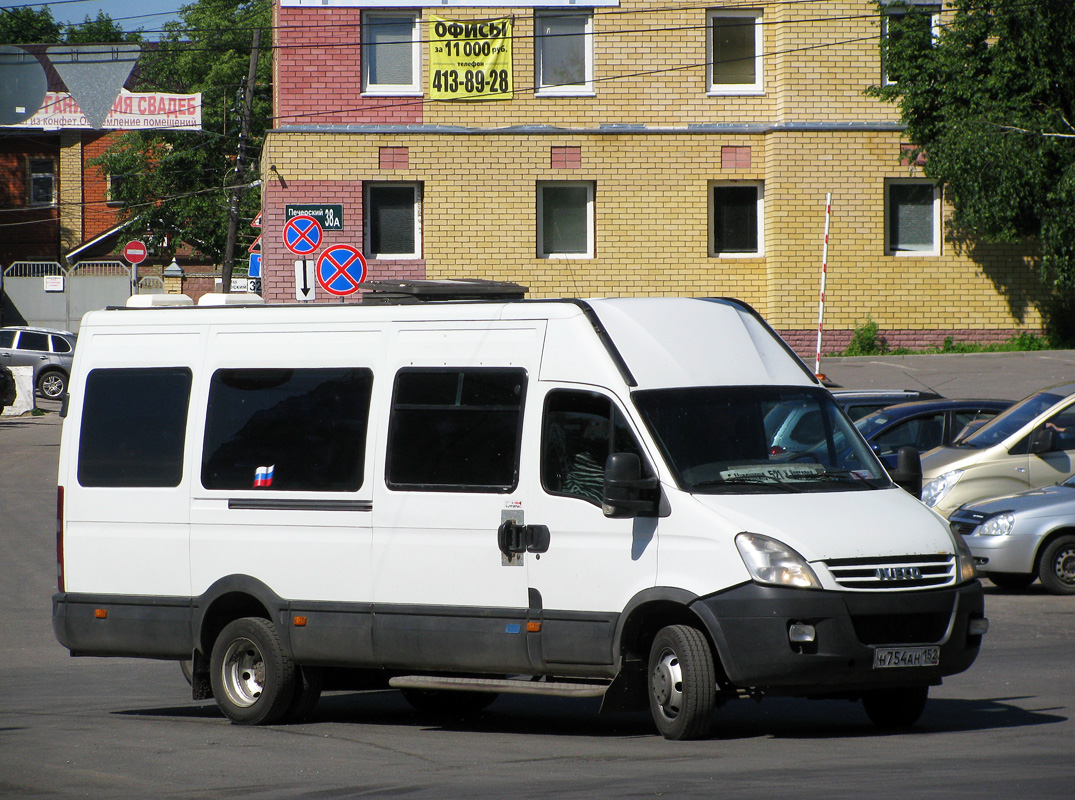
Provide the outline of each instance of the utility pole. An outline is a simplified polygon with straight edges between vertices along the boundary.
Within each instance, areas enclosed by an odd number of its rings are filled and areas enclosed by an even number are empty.
[[[234,264],[234,253],[237,235],[240,202],[245,191],[245,187],[240,185],[244,179],[247,142],[251,117],[261,32],[259,28],[254,30],[248,75],[243,89],[244,95],[244,112],[242,117],[235,176],[235,184],[231,190],[228,221],[228,228],[222,272],[222,292],[230,293],[231,281]]]

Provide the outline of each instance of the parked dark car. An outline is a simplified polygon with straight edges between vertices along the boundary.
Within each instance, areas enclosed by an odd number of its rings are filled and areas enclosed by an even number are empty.
[[[920,390],[873,390],[833,389],[831,392],[836,402],[853,422],[869,414],[892,405],[921,400],[943,399],[941,395],[935,392]]]
[[[32,366],[34,370],[34,385],[37,392],[50,399],[58,399],[66,392],[76,343],[76,335],[69,331],[18,326],[0,328],[0,364],[10,367],[19,366]]]
[[[13,404],[16,397],[16,385],[14,376],[9,368],[0,363],[0,410]]]
[[[950,445],[968,425],[973,425],[992,418],[1012,405],[1013,401],[990,399],[934,399],[895,404],[861,418],[854,423],[888,469],[895,469],[899,447],[910,445],[922,453],[935,447]]]

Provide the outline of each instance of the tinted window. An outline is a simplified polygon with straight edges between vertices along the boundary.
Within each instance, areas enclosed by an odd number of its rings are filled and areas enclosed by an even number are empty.
[[[599,505],[603,493],[605,461],[612,452],[635,453],[645,465],[640,447],[622,414],[608,398],[597,393],[573,391],[556,391],[549,394],[546,402],[542,441],[542,486],[549,493],[577,497]]]
[[[0,347],[5,348],[12,348],[14,341],[15,331],[0,331]]]
[[[211,381],[202,461],[202,484],[206,489],[233,490],[355,491],[362,485],[369,402],[373,378],[369,369],[335,368],[331,369],[223,369],[215,372]]]
[[[71,351],[71,347],[67,340],[59,336],[52,336],[51,339],[53,352],[58,353],[67,353]]]
[[[403,370],[397,375],[388,438],[387,484],[392,488],[440,490],[455,489],[474,491],[510,491],[517,482],[523,401],[526,384],[526,371],[519,369],[450,369],[446,370]]]
[[[49,338],[47,334],[27,331],[23,331],[19,338],[17,349],[49,352]]]
[[[90,487],[175,487],[182,479],[186,420],[191,386],[191,371],[186,368],[147,368],[143,369],[94,369],[87,377],[79,443],[78,478],[80,485]]]

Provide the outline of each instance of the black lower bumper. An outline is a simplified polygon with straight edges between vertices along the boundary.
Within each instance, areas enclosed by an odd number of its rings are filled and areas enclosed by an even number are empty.
[[[964,671],[977,659],[982,635],[968,632],[970,620],[985,618],[982,586],[976,581],[958,587],[928,591],[872,593],[799,590],[748,584],[695,601],[692,608],[706,624],[729,680],[737,687],[759,689],[773,694],[818,695],[914,684],[938,684],[943,677]],[[874,654],[877,647],[937,645],[941,652],[936,666],[874,668]],[[814,642],[793,643],[788,632],[793,624],[811,625],[816,633]]]

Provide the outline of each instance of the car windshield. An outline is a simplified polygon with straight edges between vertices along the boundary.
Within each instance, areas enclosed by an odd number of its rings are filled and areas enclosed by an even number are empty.
[[[892,484],[875,456],[825,390],[806,387],[699,387],[638,391],[632,397],[682,490],[698,493],[816,492],[886,488]]]
[[[884,411],[878,411],[856,420],[854,424],[856,428],[863,437],[867,439],[875,432],[889,423],[892,418],[891,414]]]
[[[1054,390],[1033,394],[1012,406],[968,435],[955,442],[957,447],[981,449],[991,447],[1005,440],[1019,431],[1028,423],[1068,396],[1071,392],[1058,392]],[[1063,388],[1075,390],[1075,385]]]

